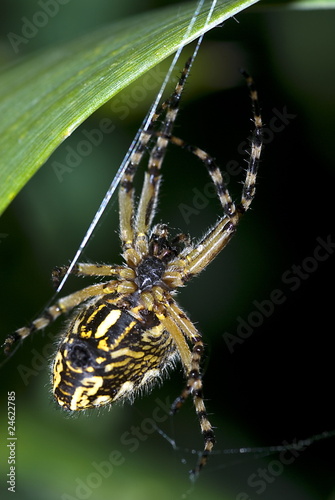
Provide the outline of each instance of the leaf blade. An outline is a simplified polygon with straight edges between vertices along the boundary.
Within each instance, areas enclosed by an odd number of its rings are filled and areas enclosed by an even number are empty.
[[[175,6],[143,14],[102,28],[80,39],[55,48],[48,49],[24,60],[4,71],[0,78],[0,148],[1,152],[0,167],[0,214],[37,170],[49,157],[56,148],[91,114],[114,95],[146,71],[175,51],[181,43],[185,42],[184,37],[196,4],[194,2],[181,6],[177,12]],[[226,0],[215,8],[210,24],[204,28],[208,10],[204,10],[198,17],[186,41],[191,41],[206,31],[259,0]]]

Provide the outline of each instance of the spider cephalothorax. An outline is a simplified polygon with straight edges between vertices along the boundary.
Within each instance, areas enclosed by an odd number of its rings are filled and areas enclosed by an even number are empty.
[[[262,126],[256,91],[250,77],[245,75],[250,91],[254,115],[254,129],[251,139],[250,155],[240,203],[234,204],[219,168],[207,153],[170,134],[177,114],[179,101],[189,69],[187,64],[173,93],[154,116],[150,127],[141,134],[138,146],[133,153],[121,181],[119,190],[120,232],[124,265],[77,264],[72,271],[75,275],[108,277],[107,281],[89,286],[57,301],[29,326],[18,329],[5,341],[5,350],[9,351],[13,343],[48,325],[60,315],[76,308],[67,330],[62,336],[53,366],[53,392],[59,404],[68,410],[80,410],[103,405],[127,398],[133,400],[138,391],[150,388],[178,358],[186,375],[186,386],[174,404],[172,410],[177,410],[188,396],[192,396],[204,439],[204,450],[196,469],[197,473],[205,463],[215,441],[213,431],[207,416],[203,398],[200,365],[203,349],[202,337],[187,315],[180,308],[173,297],[177,289],[203,270],[229,242],[241,217],[249,207],[255,194],[255,182],[262,144]],[[214,184],[223,212],[222,216],[200,241],[194,242],[182,233],[171,239],[166,224],[152,226],[159,190],[162,162],[169,142],[189,151],[203,161]],[[133,179],[142,156],[149,147],[150,155],[139,202],[135,204]],[[58,282],[68,268],[57,268],[53,275],[54,282]],[[157,118],[164,118],[159,125]]]

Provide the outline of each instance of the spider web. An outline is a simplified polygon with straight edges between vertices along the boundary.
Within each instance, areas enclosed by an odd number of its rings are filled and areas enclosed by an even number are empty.
[[[266,446],[225,448],[221,449],[216,447],[211,453],[211,461],[206,466],[207,470],[220,471],[232,467],[245,464],[251,461],[256,461],[273,456],[278,457],[280,453],[289,452],[295,452],[296,457],[307,449],[320,442],[331,439],[335,437],[335,430],[325,431],[300,439],[296,439],[280,444]],[[170,445],[174,452],[178,453],[182,464],[192,466],[195,457],[200,458],[203,452],[202,449],[189,448],[179,445],[173,435],[173,416],[171,416],[171,427],[170,434],[156,423],[154,425],[156,433],[165,441]],[[190,481],[194,484],[199,476],[192,475],[190,470]],[[185,492],[182,498],[186,498],[193,491],[193,487]],[[214,457],[219,457],[215,465],[211,465]]]

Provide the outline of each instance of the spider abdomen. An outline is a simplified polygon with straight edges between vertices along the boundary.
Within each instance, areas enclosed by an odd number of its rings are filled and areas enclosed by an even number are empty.
[[[87,303],[73,319],[65,336],[60,343],[53,369],[53,393],[58,403],[65,408],[71,410],[79,410],[103,405],[126,398],[133,399],[137,390],[146,389],[157,379],[161,377],[163,369],[172,362],[177,348],[157,318],[151,313],[143,314],[143,320],[139,320],[138,308],[124,310],[105,298],[99,297]]]

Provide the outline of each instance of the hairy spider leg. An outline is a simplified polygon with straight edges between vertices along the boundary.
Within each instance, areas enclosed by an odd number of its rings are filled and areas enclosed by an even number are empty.
[[[70,311],[87,299],[102,295],[115,293],[116,294],[120,293],[120,287],[118,281],[112,281],[107,283],[91,285],[81,290],[60,299],[51,306],[45,309],[40,316],[29,325],[18,329],[9,336],[5,341],[3,345],[5,354],[9,354],[12,348],[13,344],[24,339],[36,331],[46,328],[49,324],[53,322],[61,315]],[[122,290],[124,283],[121,283]]]
[[[154,310],[157,317],[162,325],[170,334],[177,346],[179,355],[187,378],[186,386],[182,393],[176,400],[170,409],[173,415],[182,405],[189,395],[192,395],[194,405],[199,422],[204,441],[204,447],[196,466],[191,472],[191,477],[196,478],[200,471],[205,465],[215,443],[215,437],[213,429],[209,421],[204,401],[202,378],[200,368],[200,363],[204,350],[204,346],[201,335],[186,314],[179,307],[172,297],[170,293],[164,290],[160,287],[154,287],[151,294],[149,292],[145,298],[143,293],[142,297],[146,302],[146,307],[150,310]],[[192,343],[193,347],[191,352],[185,339],[187,339]],[[158,307],[161,303],[162,307]]]
[[[203,161],[214,183],[224,214],[215,225],[195,246],[191,251],[186,253],[170,263],[166,272],[170,272],[169,277],[172,286],[183,286],[189,279],[198,274],[218,255],[231,239],[242,216],[248,210],[255,195],[256,178],[263,143],[262,132],[262,121],[260,113],[257,92],[252,79],[247,73],[243,72],[250,91],[253,113],[254,128],[250,141],[251,145],[245,180],[243,185],[240,203],[235,204],[223,179],[221,172],[214,159],[201,149],[190,145],[178,138],[171,136],[169,141],[191,152]]]
[[[176,325],[193,344],[190,361],[188,367],[186,386],[179,397],[174,401],[170,412],[175,413],[189,396],[192,394],[193,402],[200,426],[202,435],[204,440],[204,447],[196,466],[191,472],[192,479],[195,479],[201,470],[207,463],[208,457],[212,450],[216,440],[213,428],[208,418],[206,407],[204,402],[202,376],[200,366],[204,350],[204,346],[201,335],[187,316],[171,298],[168,311]]]
[[[148,241],[147,234],[150,228],[155,211],[159,192],[160,171],[167,147],[169,141],[164,137],[169,135],[171,131],[178,112],[178,104],[189,72],[191,59],[188,59],[173,93],[162,105],[159,111],[154,116],[147,132],[143,132],[140,138],[138,147],[131,157],[130,162],[120,183],[119,194],[120,220],[120,234],[123,251],[123,256],[128,265],[136,266],[144,255],[148,254]],[[134,190],[133,179],[140,161],[151,137],[155,136],[154,127],[156,120],[165,111],[165,118],[161,126],[162,137],[158,137],[150,155],[148,169],[145,173],[144,183],[141,194],[136,217],[134,213]]]

